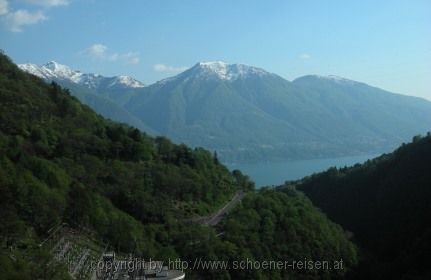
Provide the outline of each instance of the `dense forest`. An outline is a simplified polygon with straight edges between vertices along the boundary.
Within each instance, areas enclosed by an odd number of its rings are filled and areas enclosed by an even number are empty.
[[[340,224],[347,230],[353,233],[354,239],[361,248],[361,259],[360,264],[352,273],[351,278],[362,279],[431,279],[431,268],[428,262],[431,258],[431,136],[428,132],[428,136],[414,136],[412,143],[404,144],[392,153],[386,154],[362,164],[340,169],[332,168],[322,173],[316,174],[296,182],[286,183],[290,186],[294,185],[308,196],[316,206],[320,208],[334,221]]]
[[[142,257],[163,260],[170,258],[193,259],[199,257],[208,260],[232,260],[246,258],[254,260],[280,260],[300,258],[323,260],[344,260],[344,269],[336,271],[322,270],[298,271],[254,271],[230,269],[186,272],[188,279],[282,279],[312,279],[340,277],[356,263],[356,248],[348,239],[342,228],[331,222],[311,204],[307,198],[294,190],[254,190],[254,184],[239,171],[231,172],[218,161],[216,154],[200,148],[192,149],[184,145],[174,144],[164,137],[153,138],[134,128],[103,119],[55,83],[48,84],[36,77],[20,71],[7,56],[0,54],[0,215],[2,219],[0,225],[1,248],[0,253],[0,273],[2,279],[66,279],[70,277],[61,263],[53,265],[50,252],[37,246],[51,228],[65,222],[78,231],[84,229],[118,252],[130,252]],[[243,202],[215,227],[183,223],[184,218],[197,217],[211,213],[226,203],[239,189],[246,192]]]

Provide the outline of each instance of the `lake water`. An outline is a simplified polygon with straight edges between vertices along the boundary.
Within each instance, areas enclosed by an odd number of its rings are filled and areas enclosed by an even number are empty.
[[[324,171],[331,167],[335,166],[338,167],[351,166],[357,163],[362,163],[377,156],[379,155],[373,155],[367,155],[344,157],[320,159],[304,160],[294,160],[258,163],[242,164],[226,164],[231,170],[238,169],[244,174],[248,175],[256,184],[257,187],[272,185],[281,185],[287,180],[295,180],[312,174],[316,172]]]

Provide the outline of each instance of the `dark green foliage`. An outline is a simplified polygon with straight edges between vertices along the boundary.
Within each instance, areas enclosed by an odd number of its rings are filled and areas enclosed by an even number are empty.
[[[68,280],[72,279],[67,272],[66,268],[63,265],[52,262],[52,256],[47,252],[39,248],[34,244],[26,244],[25,253],[15,250],[12,252],[0,248],[0,274],[2,280],[30,280],[34,279],[55,280]]]
[[[251,181],[249,177],[247,175],[243,175],[241,171],[236,169],[232,171],[232,175],[233,175],[238,185],[241,186],[244,191],[250,191],[255,189],[255,185],[253,181]]]
[[[431,274],[430,266],[424,261],[431,259],[430,235],[431,229],[431,136],[423,137],[415,136],[411,144],[403,145],[394,152],[369,161],[362,165],[340,169],[332,168],[325,172],[311,176],[298,183],[298,188],[302,190],[309,196],[313,203],[327,213],[330,218],[354,234],[355,239],[363,249],[363,259],[362,264],[354,274],[361,279],[373,277],[378,278],[389,277],[411,279],[428,279]]]
[[[343,276],[346,271],[356,264],[356,249],[347,239],[341,227],[332,223],[321,213],[314,208],[309,200],[301,193],[294,191],[280,191],[272,189],[263,189],[256,193],[250,194],[242,201],[242,205],[230,214],[224,225],[225,237],[226,241],[236,245],[235,254],[231,258],[241,260],[248,258],[261,261],[268,260],[284,260],[295,261],[307,259],[312,260],[326,260],[330,262],[343,260],[345,270],[310,270],[306,271],[287,269],[268,271],[263,270],[255,272],[273,279],[332,279]],[[247,271],[232,271],[232,276],[237,279],[247,279]]]

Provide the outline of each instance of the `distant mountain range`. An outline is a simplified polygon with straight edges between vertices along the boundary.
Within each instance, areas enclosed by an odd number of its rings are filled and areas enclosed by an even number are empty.
[[[428,131],[431,127],[431,103],[420,98],[395,94],[358,82],[334,76],[305,76],[290,82],[277,75],[255,67],[239,64],[232,64],[217,61],[198,63],[186,71],[148,86],[128,76],[106,77],[93,74],[84,74],[54,62],[39,66],[31,64],[20,65],[21,69],[48,80],[53,80],[70,89],[78,98],[101,114],[116,121],[126,122],[150,133],[165,135],[176,141],[217,151],[220,158],[226,161],[241,161],[330,157],[388,151],[416,134]]]
[[[18,67],[27,72],[45,79],[50,80],[57,79],[72,82],[98,91],[107,90],[115,88],[120,89],[137,88],[144,87],[144,84],[139,81],[128,76],[105,77],[97,74],[93,74],[83,73],[79,71],[73,70],[69,67],[58,63],[54,61],[52,61],[43,65],[29,64],[20,64]]]

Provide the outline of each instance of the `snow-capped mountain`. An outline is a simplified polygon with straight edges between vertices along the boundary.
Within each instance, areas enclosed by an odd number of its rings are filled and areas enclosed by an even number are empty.
[[[228,64],[224,62],[220,61],[214,61],[210,62],[200,62],[193,67],[192,70],[199,71],[202,76],[209,75],[207,76],[215,75],[219,78],[223,80],[235,80],[237,79],[255,75],[261,76],[265,75],[269,75],[269,73],[259,68],[246,65],[242,64]]]
[[[212,61],[208,62],[200,62],[198,63],[188,70],[183,73],[187,75],[193,74],[197,78],[202,78],[206,79],[213,78],[217,78],[222,80],[233,81],[242,78],[246,78],[254,76],[260,76],[271,75],[271,74],[262,69],[255,67],[242,64],[228,64],[222,61]]]
[[[70,67],[57,63],[54,60],[43,65],[29,64],[19,64],[18,66],[23,70],[46,80],[67,81],[84,86],[92,90],[116,88],[140,88],[145,87],[143,83],[129,76],[123,76],[105,77],[99,74],[85,73],[76,70],[72,70]]]
[[[207,62],[197,62],[194,66],[175,76],[164,79],[155,84],[162,85],[170,82],[177,81],[188,81],[189,79],[206,80],[220,80],[230,82],[236,81],[236,80],[256,77],[271,76],[276,76],[260,68],[255,67],[242,64],[228,64],[222,61],[209,61]]]

